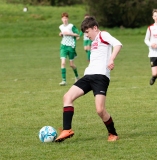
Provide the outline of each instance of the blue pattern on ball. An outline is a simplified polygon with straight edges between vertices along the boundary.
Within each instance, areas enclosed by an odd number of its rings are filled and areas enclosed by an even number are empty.
[[[41,128],[39,132],[39,137],[40,141],[45,142],[51,142],[55,141],[55,140],[57,136],[57,132],[53,127],[49,126],[45,126]]]

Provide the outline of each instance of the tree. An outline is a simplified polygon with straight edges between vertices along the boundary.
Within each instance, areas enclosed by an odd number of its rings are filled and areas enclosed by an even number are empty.
[[[132,1],[126,0],[99,0],[99,3],[97,3],[97,0],[84,0],[85,3],[88,4],[88,11],[90,14],[95,16],[99,23],[101,25],[105,27],[118,27],[122,26],[124,27],[131,28],[140,27],[152,23],[152,19],[151,19],[153,7],[156,6],[157,6],[157,1],[155,0],[130,0]]]

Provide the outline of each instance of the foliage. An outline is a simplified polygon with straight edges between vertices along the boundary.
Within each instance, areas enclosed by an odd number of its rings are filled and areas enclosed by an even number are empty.
[[[130,0],[132,1],[124,0],[99,0],[99,3],[97,3],[97,0],[83,0],[89,5],[88,9],[91,15],[94,15],[97,19],[100,24],[101,25],[105,27],[124,27],[131,28],[140,27],[144,25],[148,25],[148,24],[152,23],[152,8],[153,10],[154,6],[157,6],[157,1],[155,0]]]
[[[0,38],[9,37],[47,37],[58,36],[59,31],[58,27],[61,23],[61,13],[64,12],[68,12],[70,17],[69,18],[69,22],[75,24],[75,26],[79,29],[80,29],[80,25],[86,12],[84,6],[76,6],[72,7],[70,6],[58,7],[44,6],[46,7],[40,6],[28,6],[28,12],[23,12],[23,5],[16,5],[16,8],[14,5],[10,4],[1,4],[0,7],[0,13],[1,17],[0,26]],[[111,28],[106,28],[102,27],[101,26],[102,30],[106,30],[115,35],[144,35],[146,31],[146,26],[144,26],[144,27],[132,29],[118,28],[118,27],[113,29]]]
[[[68,5],[81,4],[82,2],[82,0],[74,0],[76,1],[70,0],[6,0],[7,3],[21,4],[30,5],[45,5],[60,6]]]
[[[82,0],[50,0],[52,6],[60,6],[71,5],[78,4],[82,4]]]

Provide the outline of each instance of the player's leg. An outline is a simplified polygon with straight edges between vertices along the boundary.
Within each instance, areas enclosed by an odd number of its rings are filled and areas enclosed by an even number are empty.
[[[66,63],[66,59],[65,58],[61,58],[61,70],[62,82],[58,84],[60,84],[60,86],[65,86],[66,84],[66,65],[65,67]]]
[[[114,126],[114,123],[111,116],[110,115],[107,111],[105,105],[107,91],[109,84],[109,78],[104,75],[93,75],[93,77],[91,77],[94,83],[92,83],[93,92],[95,97],[95,100],[96,110],[98,114],[102,120],[106,127],[108,131],[109,137],[108,136],[108,141],[116,141],[118,138],[118,134],[117,136],[116,130]]]
[[[69,53],[69,62],[70,66],[72,69],[74,73],[75,77],[75,83],[79,78],[79,77],[76,65],[74,64],[74,60],[77,55],[75,49],[76,48],[70,48]]]
[[[72,137],[74,135],[74,131],[72,129],[72,120],[74,112],[74,108],[73,101],[84,94],[84,91],[78,87],[74,85],[73,85],[65,95],[64,94],[63,101],[64,106],[63,109],[63,130],[60,134],[55,141],[57,142],[61,142],[68,138]]]
[[[64,103],[63,112],[63,130],[58,137],[57,136],[56,142],[61,142],[68,138],[72,137],[74,135],[74,131],[72,129],[72,120],[74,113],[74,103],[73,105],[74,100],[83,95],[89,92],[91,89],[88,78],[88,76],[84,76],[75,83],[64,96],[63,99],[63,105]]]
[[[75,82],[79,80],[79,77],[76,65],[74,64],[74,60],[70,60],[69,63],[70,63],[70,67],[71,67],[74,73],[75,77]]]
[[[66,48],[62,45],[60,49],[60,53],[61,65],[61,72],[62,82],[59,83],[60,86],[65,86],[66,84],[66,61],[67,53]]]
[[[150,80],[150,85],[153,85],[154,84],[157,77],[157,57],[152,57],[150,58],[151,66],[152,76]]]
[[[114,141],[118,140],[118,135],[114,126],[114,123],[111,116],[110,115],[106,110],[105,106],[105,102],[106,96],[99,94],[95,96],[95,98],[96,110],[98,114],[102,120],[106,127],[108,131],[109,136],[108,137],[108,141]]]

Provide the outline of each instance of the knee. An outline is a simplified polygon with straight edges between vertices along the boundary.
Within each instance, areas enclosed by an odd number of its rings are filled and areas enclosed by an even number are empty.
[[[63,97],[63,102],[66,103],[71,103],[72,101],[72,100],[68,93],[66,93]]]
[[[103,109],[100,107],[96,109],[97,114],[101,116],[103,113]]]
[[[106,117],[107,113],[106,108],[105,110],[104,106],[100,106],[99,108],[98,106],[96,110],[97,114],[101,117]]]
[[[61,66],[65,67],[66,63],[65,65],[65,62],[61,62]]]
[[[64,94],[63,98],[63,102],[65,102],[68,97],[67,94]]]
[[[70,64],[70,67],[73,68],[73,64]]]
[[[74,64],[70,64],[70,66],[73,70],[74,69],[76,68]]]

